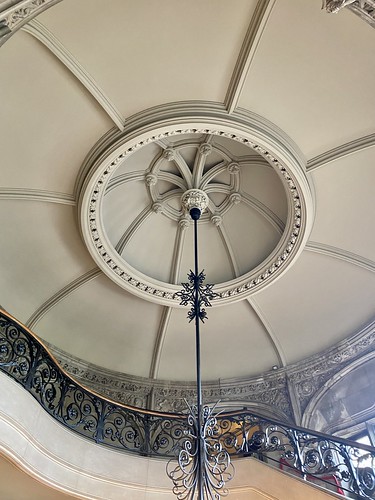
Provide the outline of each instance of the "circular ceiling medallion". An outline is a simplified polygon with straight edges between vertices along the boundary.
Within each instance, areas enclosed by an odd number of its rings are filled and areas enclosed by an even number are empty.
[[[165,120],[154,125],[126,131],[112,144],[102,144],[92,156],[80,193],[79,215],[83,238],[93,258],[106,275],[126,290],[144,298],[161,304],[179,306],[178,292],[193,262],[192,252],[191,219],[181,205],[181,197],[186,191],[196,190],[207,197],[208,206],[200,220],[200,259],[211,284],[215,282],[215,290],[218,295],[212,305],[218,305],[240,300],[268,285],[277,278],[293,263],[303,247],[311,227],[313,197],[302,166],[290,152],[287,145],[271,135],[268,126],[266,144],[264,131],[228,120],[213,127],[211,120],[188,121],[179,118],[178,123]]]

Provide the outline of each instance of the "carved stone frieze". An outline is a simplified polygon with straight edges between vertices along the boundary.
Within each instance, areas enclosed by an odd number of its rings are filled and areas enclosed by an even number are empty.
[[[221,400],[221,405],[225,407],[225,403],[248,406],[259,412],[273,412],[274,416],[292,421],[296,419],[293,411],[289,389],[292,384],[301,415],[313,397],[333,376],[355,361],[366,360],[368,352],[372,350],[375,340],[375,322],[363,330],[333,347],[325,351],[291,366],[267,373],[262,376],[236,379],[211,381],[203,384],[203,400],[211,404]],[[136,407],[168,412],[184,412],[186,408],[185,400],[192,403],[195,398],[195,382],[177,382],[151,379],[132,376],[104,369],[76,358],[53,346],[48,345],[63,369],[83,385],[98,393],[118,402]]]
[[[292,366],[288,370],[288,378],[295,388],[301,410],[304,411],[313,396],[334,374],[340,371],[355,360],[366,354],[369,350],[373,349],[373,345],[375,341],[375,325],[372,324],[366,329],[318,355]]]

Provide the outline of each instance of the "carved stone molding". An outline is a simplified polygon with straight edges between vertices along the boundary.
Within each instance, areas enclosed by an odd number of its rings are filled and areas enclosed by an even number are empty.
[[[321,353],[288,368],[288,378],[295,388],[297,395],[301,411],[303,412],[314,395],[332,376],[343,369],[355,360],[365,356],[368,351],[372,349],[375,341],[375,321],[358,333]]]
[[[148,110],[128,121],[125,131],[114,136],[115,141],[108,144],[108,137],[104,137],[104,145],[99,141],[95,154],[90,154],[90,162],[83,165],[87,175],[82,176],[79,200],[79,220],[83,237],[92,256],[102,270],[117,284],[128,291],[143,298],[166,306],[179,307],[178,293],[180,287],[172,283],[162,282],[138,272],[122,258],[109,241],[102,225],[102,206],[106,191],[116,171],[128,158],[139,150],[152,144],[165,145],[170,140],[177,144],[189,136],[223,138],[240,143],[258,154],[260,158],[276,171],[284,186],[290,208],[287,221],[281,238],[272,253],[254,269],[229,281],[216,284],[217,297],[212,306],[225,304],[240,300],[267,286],[277,278],[294,262],[306,243],[314,216],[313,192],[306,176],[304,163],[295,155],[286,138],[281,136],[277,128],[268,122],[243,111],[224,117],[212,109],[198,119],[187,116],[188,105],[179,107],[165,106],[163,112],[156,108],[153,112]],[[161,158],[172,162],[178,153],[177,146],[172,150],[168,146],[145,175],[146,186],[149,190],[155,213],[162,213],[178,223],[182,213],[169,208],[168,200],[153,195],[158,177],[181,188],[179,177],[167,172],[159,172],[158,167]],[[230,204],[242,203],[243,197],[234,187],[228,199]],[[205,139],[204,150],[198,150],[202,156],[209,155],[213,147]],[[230,177],[236,180],[240,170],[234,167]],[[202,222],[211,220],[210,215],[202,217]],[[192,114],[196,105],[190,104]]]
[[[273,411],[277,418],[300,422],[296,414],[302,415],[309,403],[321,389],[326,382],[355,361],[357,366],[366,361],[375,341],[375,322],[356,334],[333,347],[293,365],[255,377],[220,380],[203,383],[203,398],[206,403],[214,403],[220,399],[222,405],[233,404],[247,406],[264,413]],[[79,382],[102,395],[119,402],[143,408],[169,412],[183,412],[186,408],[185,399],[192,402],[195,397],[195,382],[176,382],[164,380],[155,380],[127,375],[122,373],[111,371],[83,361],[62,351],[54,346],[48,345],[63,368]],[[296,412],[293,408],[289,391],[291,384],[300,410]]]
[[[323,0],[323,8],[325,8],[328,13],[337,13],[342,9],[346,7],[360,17],[369,24],[375,28],[375,0]]]
[[[0,6],[0,46],[15,32],[23,25],[35,17],[48,8],[62,0],[22,0],[12,3],[12,5],[2,11]]]

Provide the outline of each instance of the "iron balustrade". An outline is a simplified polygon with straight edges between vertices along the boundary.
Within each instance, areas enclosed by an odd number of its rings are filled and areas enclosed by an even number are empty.
[[[24,387],[52,417],[70,429],[91,440],[120,450],[151,456],[174,458],[195,430],[189,425],[187,415],[165,413],[143,410],[111,401],[81,386],[62,369],[45,346],[33,333],[4,311],[0,311],[0,369]],[[251,456],[272,464],[301,478],[316,483],[354,499],[375,499],[375,448],[347,440],[312,431],[257,415],[245,409],[240,411],[225,412],[213,415],[210,430],[212,440],[218,442],[233,458]]]

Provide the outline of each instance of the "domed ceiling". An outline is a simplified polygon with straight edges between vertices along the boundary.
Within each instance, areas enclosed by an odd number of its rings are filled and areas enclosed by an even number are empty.
[[[321,0],[279,0],[191,1],[63,0],[40,14],[14,34],[1,49],[1,185],[0,192],[2,239],[0,250],[2,306],[50,344],[78,358],[110,370],[153,379],[183,381],[195,379],[194,332],[176,295],[193,265],[193,233],[191,221],[181,208],[181,194],[192,188],[202,189],[209,196],[209,206],[199,223],[199,261],[217,294],[202,330],[202,372],[205,380],[255,376],[303,360],[354,334],[374,320],[375,233],[372,229],[375,146],[375,110],[374,30],[346,8],[332,16],[321,10]]]

